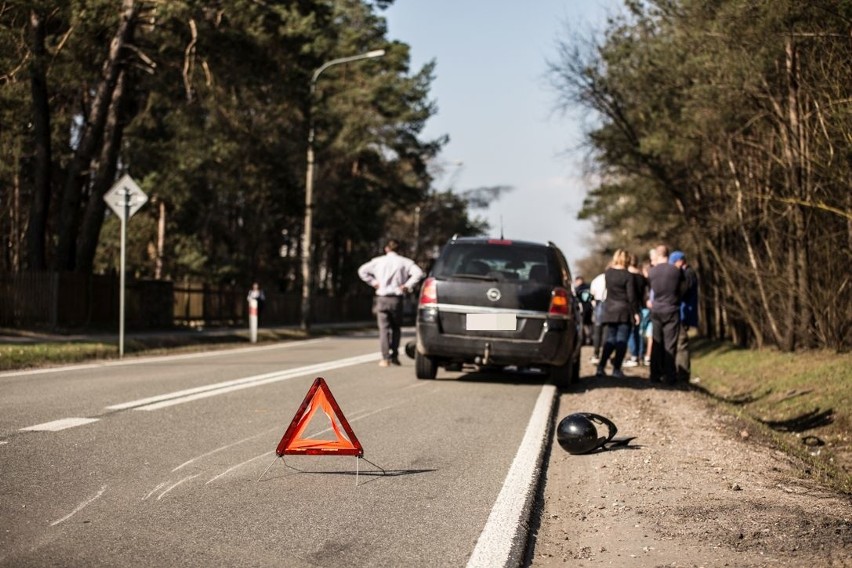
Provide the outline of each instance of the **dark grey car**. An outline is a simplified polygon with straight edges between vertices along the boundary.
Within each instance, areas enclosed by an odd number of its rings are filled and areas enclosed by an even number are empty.
[[[487,369],[515,368],[521,370],[533,368],[549,372],[556,385],[563,386],[575,380],[579,373],[580,327],[579,307],[571,289],[572,278],[565,257],[555,245],[500,239],[454,237],[446,244],[421,289],[416,324],[417,333],[415,357],[416,376],[422,379],[435,379],[439,366],[458,371],[464,365],[475,365]]]

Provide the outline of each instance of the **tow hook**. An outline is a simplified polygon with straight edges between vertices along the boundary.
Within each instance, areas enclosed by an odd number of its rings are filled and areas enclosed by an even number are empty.
[[[490,361],[490,357],[491,345],[488,341],[485,345],[484,356],[483,354],[482,364],[484,365],[488,365]]]

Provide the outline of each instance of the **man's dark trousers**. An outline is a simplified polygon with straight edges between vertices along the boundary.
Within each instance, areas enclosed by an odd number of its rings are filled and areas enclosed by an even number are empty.
[[[383,359],[394,361],[398,360],[398,350],[400,342],[402,320],[403,318],[403,296],[378,296],[376,299],[376,310],[381,352]]]
[[[660,313],[652,311],[650,316],[653,328],[653,346],[651,354],[651,362],[650,377],[652,381],[662,380],[668,383],[674,383],[676,379],[676,360],[678,339],[680,328],[680,317],[677,311]]]

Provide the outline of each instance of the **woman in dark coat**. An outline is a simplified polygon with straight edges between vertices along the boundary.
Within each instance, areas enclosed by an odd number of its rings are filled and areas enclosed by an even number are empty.
[[[605,367],[610,356],[614,354],[612,361],[613,368],[612,376],[616,378],[623,378],[622,365],[626,351],[631,326],[638,323],[638,314],[636,310],[636,292],[635,279],[627,269],[630,256],[625,250],[619,249],[614,254],[610,267],[605,271],[606,293],[606,299],[604,303],[602,322],[605,327],[604,333],[606,340],[604,344],[600,361],[597,368],[596,376],[601,377],[605,376]]]

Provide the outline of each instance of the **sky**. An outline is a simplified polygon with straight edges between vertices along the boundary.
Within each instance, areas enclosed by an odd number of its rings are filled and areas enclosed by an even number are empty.
[[[486,210],[473,211],[491,224],[491,236],[499,236],[501,225],[506,238],[556,243],[572,265],[588,253],[592,224],[575,219],[588,189],[581,168],[583,153],[577,148],[582,139],[582,125],[578,113],[566,115],[555,111],[557,96],[546,75],[547,63],[556,61],[558,41],[570,30],[602,29],[606,16],[621,7],[621,0],[398,0],[383,13],[388,25],[388,37],[410,45],[412,74],[430,60],[437,61],[431,96],[438,109],[421,135],[426,140],[446,134],[451,138],[437,160],[445,173],[435,179],[435,189],[460,191],[487,186],[513,186]]]

